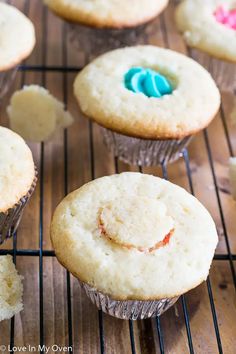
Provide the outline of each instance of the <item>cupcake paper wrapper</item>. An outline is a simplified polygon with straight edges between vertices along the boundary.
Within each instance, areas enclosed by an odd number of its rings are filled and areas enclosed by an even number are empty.
[[[17,71],[17,67],[14,67],[14,68],[7,71],[1,72],[0,73],[0,99],[2,99],[9,89],[15,77]]]
[[[20,222],[22,216],[23,210],[25,206],[34,192],[37,181],[37,171],[35,168],[35,177],[29,191],[25,196],[20,199],[18,203],[15,204],[13,208],[8,209],[6,213],[0,212],[0,243],[1,245],[4,241],[4,240],[11,237],[17,229]]]
[[[236,74],[236,67],[235,63],[232,63],[221,60],[216,58],[212,58],[210,63],[208,67],[206,67],[208,71],[210,71],[219,88],[224,91],[234,91],[236,88],[236,82],[235,78]]]
[[[135,28],[125,29],[100,29],[81,25],[68,22],[68,31],[69,39],[71,43],[76,49],[81,50],[82,47],[85,54],[86,62],[99,55],[111,50],[119,48],[133,45],[137,45],[137,43],[144,43],[144,29],[147,24],[142,25]]]
[[[102,134],[104,139],[104,143],[113,154],[126,163],[133,165],[146,166],[153,166],[165,163],[170,163],[175,161],[182,156],[183,149],[187,147],[191,140],[193,136],[189,136],[179,140],[172,139],[168,140],[150,140],[135,138],[116,133],[108,129],[101,127]]]
[[[109,296],[105,295],[88,285],[80,281],[79,282],[81,287],[85,290],[86,294],[92,302],[97,308],[110,315],[117,318],[128,320],[135,320],[142,319],[159,316],[171,307],[177,301],[179,297],[170,298],[166,298],[158,300],[152,301],[138,301],[128,300],[120,301],[111,299]]]
[[[230,63],[232,62],[222,60],[215,57],[211,57],[207,54],[206,53],[202,54],[199,58],[199,53],[201,52],[197,49],[191,49],[191,51],[193,59],[194,59],[198,58],[199,64],[203,66],[208,71],[209,71],[220,90],[225,91],[234,91],[236,88],[236,82],[235,78],[236,72],[236,67],[235,63]],[[212,58],[209,60],[207,59]]]

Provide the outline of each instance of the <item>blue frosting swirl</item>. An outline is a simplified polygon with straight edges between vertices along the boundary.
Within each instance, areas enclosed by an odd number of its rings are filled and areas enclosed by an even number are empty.
[[[174,91],[169,81],[162,75],[155,71],[151,69],[139,67],[132,67],[125,75],[124,82],[125,80],[125,86],[127,89],[136,93],[142,93],[148,97],[152,97],[159,98],[165,95],[169,95]]]

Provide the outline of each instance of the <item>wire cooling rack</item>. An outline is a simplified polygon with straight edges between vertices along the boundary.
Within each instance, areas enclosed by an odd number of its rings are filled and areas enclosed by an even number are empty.
[[[43,276],[44,260],[48,257],[55,257],[54,251],[50,250],[44,249],[43,244],[44,236],[43,217],[43,213],[45,193],[45,147],[43,142],[40,147],[39,186],[40,191],[39,239],[39,244],[37,249],[17,249],[17,233],[13,238],[13,249],[0,248],[0,255],[12,254],[16,263],[18,258],[24,256],[37,257],[39,264],[38,273],[34,277],[38,277],[39,289],[39,306],[39,343],[42,348],[45,342],[44,299],[44,280]],[[54,65],[47,65],[47,40],[48,36],[47,21],[48,12],[44,7],[42,17],[42,50],[41,65],[31,65],[25,64],[18,67],[21,74],[21,86],[25,85],[25,74],[29,72],[41,74],[41,85],[47,87],[46,74],[53,72],[62,74],[62,88],[63,98],[66,106],[68,99],[68,84],[67,75],[70,73],[75,73],[81,70],[81,67],[73,66],[68,65],[68,52],[66,44],[66,24],[62,32],[63,49],[62,54],[62,66]],[[219,253],[215,255],[214,261],[225,261],[229,263],[234,288],[236,284],[234,262],[236,259],[236,254],[232,254],[225,219],[224,210],[220,194],[214,160],[207,130],[203,131],[203,137],[208,157],[209,165],[214,185],[214,189],[217,201],[226,247],[227,253]],[[222,339],[210,277],[208,277],[206,285],[215,335],[215,339],[219,353],[223,353]],[[66,275],[67,302],[66,300],[67,312],[68,333],[67,340],[68,347],[73,347],[75,335],[73,326],[72,305],[71,277],[68,271]],[[191,353],[200,352],[195,348],[192,336],[190,316],[188,306],[187,295],[183,295],[180,299],[186,331],[188,346],[185,351]],[[155,330],[153,334],[156,338],[158,345],[158,351],[162,354],[166,353],[165,346],[165,338],[169,335],[162,330],[162,318],[157,317],[155,320]],[[95,178],[95,168],[94,141],[93,128],[92,123],[89,123],[89,148],[91,175],[92,179]],[[68,194],[68,135],[65,129],[64,136],[64,195]],[[104,316],[102,312],[98,310],[98,318],[100,350],[102,354],[106,352],[106,334],[104,330]],[[182,159],[184,161],[185,171],[191,193],[194,194],[194,186],[191,167],[188,150],[184,149]],[[221,114],[224,131],[230,157],[233,156],[233,150],[223,108],[221,106]],[[134,327],[134,323],[129,321],[130,342],[126,346],[130,345],[132,354],[138,353],[135,342]],[[15,342],[15,319],[12,318],[10,328],[10,350],[13,349]],[[160,21],[166,47],[168,47],[168,41],[165,23],[162,15]],[[162,165],[162,174],[165,179],[168,179],[168,166]],[[25,1],[24,10],[25,14],[28,14],[30,1]],[[119,164],[116,158],[114,160],[114,169],[117,174],[119,171]],[[142,173],[142,167],[138,168]],[[189,49],[189,54],[191,57],[191,52]],[[44,353],[44,348],[40,351]],[[115,347],[113,353],[116,353]]]

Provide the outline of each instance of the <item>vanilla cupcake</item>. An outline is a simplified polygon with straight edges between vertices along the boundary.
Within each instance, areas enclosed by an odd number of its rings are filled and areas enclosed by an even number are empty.
[[[94,1],[80,0],[76,1],[72,0],[44,0],[45,4],[54,12],[61,17],[69,21],[99,28],[121,28],[134,27],[149,21],[158,15],[168,4],[168,0],[149,0],[148,2],[145,0],[128,0],[130,1],[122,0],[111,0],[107,1],[101,0],[92,0]]]
[[[197,286],[207,278],[218,239],[215,225],[210,215],[197,199],[178,186],[159,178],[149,175],[129,172],[97,179],[85,185],[67,196],[59,205],[54,214],[51,226],[51,239],[58,260],[63,265],[77,278],[91,300],[100,309],[113,316],[125,319],[140,319],[159,315],[173,305],[180,295]]]
[[[17,69],[17,65],[23,60],[29,56],[33,49],[35,44],[35,34],[34,27],[31,21],[22,13],[16,8],[7,4],[0,2],[0,53],[1,51],[0,60],[0,100],[7,91],[11,83],[15,76]]]
[[[6,238],[11,237],[16,230],[20,221],[24,207],[31,196],[35,188],[37,178],[36,177],[36,172],[31,151],[24,141],[20,136],[8,129],[0,126],[0,243],[2,243]]]
[[[235,0],[184,0],[177,6],[176,13],[176,21],[178,29],[182,32],[185,40],[189,46],[196,48],[209,54],[221,60],[215,60],[216,72],[213,72],[215,78],[222,89],[231,89],[236,88],[235,77],[236,71],[234,63],[236,63],[236,4]],[[222,60],[226,60],[227,62],[223,62]]]
[[[82,0],[77,1],[71,0],[44,0],[45,4],[56,14],[69,22],[68,31],[70,40],[75,47],[83,51],[85,59],[97,56],[109,50],[124,46],[136,44],[143,35],[144,26],[142,26],[157,16],[165,9],[168,4],[169,0],[128,0],[111,0],[107,1],[101,0],[92,0],[94,1]]]
[[[193,134],[197,133],[208,125],[217,113],[220,103],[220,96],[219,91],[209,73],[195,61],[179,53],[169,50],[147,45],[126,48],[115,50],[105,54],[96,59],[84,68],[77,76],[74,83],[74,92],[83,113],[103,127],[102,131],[104,136],[105,143],[114,154],[127,163],[138,165],[153,165],[175,161],[189,142]]]

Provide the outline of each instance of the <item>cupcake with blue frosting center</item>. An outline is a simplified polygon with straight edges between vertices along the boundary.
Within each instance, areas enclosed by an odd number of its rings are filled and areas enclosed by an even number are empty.
[[[129,163],[145,165],[153,165],[167,161],[175,161],[180,155],[182,150],[190,140],[191,136],[203,129],[210,123],[218,111],[220,103],[220,96],[219,91],[212,77],[203,67],[193,60],[179,53],[165,49],[147,45],[143,46],[129,47],[112,51],[100,56],[84,68],[78,75],[74,84],[74,91],[81,110],[89,118],[93,120],[103,127],[106,144],[112,149],[117,156]]]

